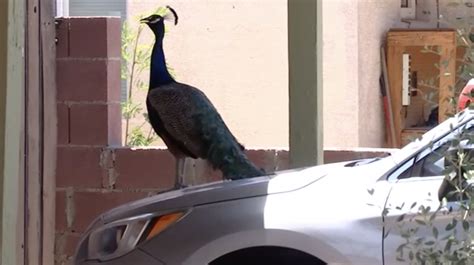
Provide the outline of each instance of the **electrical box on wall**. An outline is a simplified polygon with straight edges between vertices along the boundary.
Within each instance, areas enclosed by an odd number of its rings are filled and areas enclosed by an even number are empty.
[[[401,4],[400,13],[401,19],[415,20],[416,18],[416,0],[401,0]]]

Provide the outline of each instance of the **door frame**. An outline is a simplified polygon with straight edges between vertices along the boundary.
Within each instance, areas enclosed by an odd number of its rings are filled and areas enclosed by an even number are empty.
[[[55,43],[54,0],[8,0],[0,2],[0,78],[0,105],[0,204],[2,208],[0,215],[1,228],[0,233],[0,264],[54,264],[55,178],[56,148],[56,98],[55,75]]]
[[[25,264],[32,264],[44,265],[54,264],[55,226],[55,178],[56,156],[56,135],[57,125],[56,110],[55,59],[56,55],[55,32],[55,0],[26,0],[26,45],[25,60],[26,64],[25,83],[25,118],[24,125],[25,137],[24,141],[25,163]]]

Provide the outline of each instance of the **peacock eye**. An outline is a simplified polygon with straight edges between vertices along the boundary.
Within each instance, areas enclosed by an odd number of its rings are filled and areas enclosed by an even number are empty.
[[[155,17],[157,18],[153,18],[149,23],[153,24],[158,22],[163,18],[159,17]]]

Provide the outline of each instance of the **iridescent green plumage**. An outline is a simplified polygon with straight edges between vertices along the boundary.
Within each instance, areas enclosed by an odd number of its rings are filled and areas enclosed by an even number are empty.
[[[156,41],[152,53],[149,91],[147,97],[147,108],[151,124],[155,131],[164,141],[170,151],[178,160],[187,157],[206,159],[214,168],[222,171],[224,178],[231,179],[238,179],[263,175],[263,171],[257,168],[246,156],[243,147],[232,134],[216,109],[203,92],[196,88],[188,85],[176,82],[168,72],[163,49],[164,25],[164,18],[158,15],[153,15],[143,20],[155,33]],[[177,16],[173,9],[176,20]]]

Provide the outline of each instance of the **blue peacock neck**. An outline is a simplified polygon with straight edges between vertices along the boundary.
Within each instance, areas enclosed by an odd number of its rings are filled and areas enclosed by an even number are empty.
[[[161,85],[167,84],[174,81],[173,77],[169,73],[167,68],[166,63],[165,57],[163,49],[163,38],[157,38],[152,51],[151,58],[150,74],[149,89],[155,88]]]

